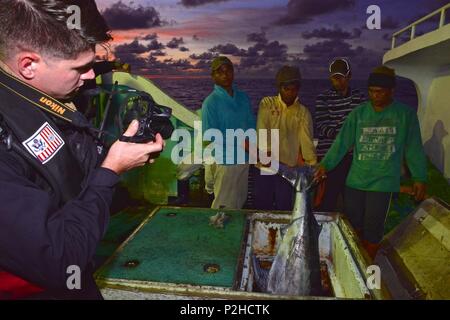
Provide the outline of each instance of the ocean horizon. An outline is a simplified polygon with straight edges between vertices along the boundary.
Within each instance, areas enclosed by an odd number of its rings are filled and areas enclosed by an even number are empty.
[[[207,77],[164,77],[146,76],[165,92],[177,101],[189,109],[193,111],[200,109],[203,101],[213,90],[213,83],[211,78]],[[257,114],[259,104],[262,98],[268,96],[273,96],[278,94],[274,79],[264,78],[237,78],[235,82],[239,89],[245,92],[249,95],[255,115]],[[303,79],[299,94],[299,98],[302,104],[306,106],[314,116],[315,108],[315,102],[317,95],[331,88],[329,79]],[[418,102],[417,93],[413,82],[407,79],[399,78],[395,92],[395,99],[412,107],[417,111]],[[351,88],[360,89],[367,99],[367,80],[351,80]]]

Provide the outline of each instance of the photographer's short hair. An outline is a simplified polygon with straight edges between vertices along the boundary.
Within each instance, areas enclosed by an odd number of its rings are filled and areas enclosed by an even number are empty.
[[[98,44],[103,44],[112,39],[107,24],[99,12],[94,0],[0,0],[1,5],[0,12],[0,59],[8,58],[21,50],[31,50],[50,56],[67,59],[74,59],[81,53],[94,48]],[[67,8],[72,5],[76,5],[80,8],[81,14],[80,18],[81,22],[80,29],[71,29],[67,28],[67,22],[73,13],[67,12]]]

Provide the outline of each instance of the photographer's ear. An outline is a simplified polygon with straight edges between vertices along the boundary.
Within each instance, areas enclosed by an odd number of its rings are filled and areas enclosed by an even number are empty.
[[[42,57],[40,55],[33,52],[28,52],[24,51],[19,53],[16,57],[17,69],[17,73],[27,80],[32,80],[36,77],[36,73],[39,67],[39,63],[43,63]]]

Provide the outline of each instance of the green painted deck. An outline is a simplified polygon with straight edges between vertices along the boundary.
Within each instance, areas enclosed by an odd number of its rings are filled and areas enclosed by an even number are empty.
[[[112,216],[110,220],[107,232],[101,241],[96,251],[96,260],[98,265],[102,264],[111,256],[112,256],[117,249],[133,232],[144,220],[151,213],[155,206],[148,205],[144,207],[127,208],[119,213]]]
[[[186,208],[161,208],[148,220],[141,227],[116,254],[108,264],[100,270],[98,276],[102,278],[161,282],[170,283],[215,286],[232,288],[236,278],[246,224],[246,215],[237,211],[224,211],[231,217],[223,229],[218,229],[209,225],[209,217],[217,213],[210,209]],[[205,264],[218,264],[220,268],[219,272],[213,273],[205,272],[204,268]],[[135,267],[126,266],[129,261],[138,262]],[[105,245],[104,250],[109,249]],[[120,218],[127,220],[124,216]]]

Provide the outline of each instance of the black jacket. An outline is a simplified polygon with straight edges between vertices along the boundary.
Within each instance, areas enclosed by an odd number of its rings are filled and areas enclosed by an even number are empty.
[[[51,189],[47,183],[26,160],[13,151],[7,151],[5,145],[0,144],[0,268],[24,279],[44,289],[36,298],[47,299],[100,299],[101,295],[92,277],[93,269],[92,260],[98,244],[105,233],[109,217],[109,209],[115,185],[118,181],[118,176],[110,170],[98,167],[102,160],[97,151],[97,146],[91,134],[85,129],[78,129],[55,118],[54,122],[63,133],[65,142],[69,145],[70,149],[83,172],[82,191],[75,197],[64,204],[56,203]],[[68,290],[66,281],[73,273],[67,273],[68,267],[74,265],[81,269],[81,289]]]

